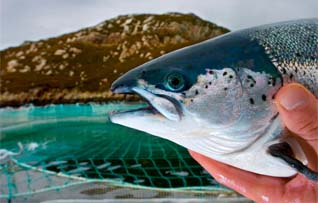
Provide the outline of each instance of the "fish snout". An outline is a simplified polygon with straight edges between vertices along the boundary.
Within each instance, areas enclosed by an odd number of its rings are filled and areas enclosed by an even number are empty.
[[[125,75],[119,78],[115,81],[112,84],[110,89],[113,93],[120,94],[125,94],[132,93],[132,90],[131,90],[136,84],[136,79],[130,78],[132,79],[130,79],[124,76],[127,76]]]
[[[112,83],[111,88],[110,88],[113,93],[122,94],[132,93],[132,88],[137,86],[138,80],[142,77],[142,73],[143,71],[139,69],[133,69],[120,77]]]

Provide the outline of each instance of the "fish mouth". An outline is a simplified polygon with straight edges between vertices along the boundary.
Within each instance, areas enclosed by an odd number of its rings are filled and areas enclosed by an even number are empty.
[[[120,114],[135,113],[137,112],[151,114],[165,118],[172,121],[177,121],[181,120],[182,116],[183,115],[181,106],[179,102],[175,99],[166,95],[162,94],[157,94],[150,91],[146,89],[138,87],[126,87],[122,86],[117,88],[113,90],[112,91],[117,94],[136,94],[140,96],[148,105],[148,106],[140,108],[124,111],[116,111],[111,113],[110,118],[116,115]]]

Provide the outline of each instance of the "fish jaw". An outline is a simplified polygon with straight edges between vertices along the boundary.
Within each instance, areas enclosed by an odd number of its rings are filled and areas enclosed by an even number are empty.
[[[165,117],[170,120],[174,121],[178,121],[180,120],[182,115],[182,111],[180,106],[176,100],[163,95],[157,95],[150,92],[142,88],[134,87],[133,86],[132,91],[136,93],[147,100],[152,107]]]
[[[112,91],[116,93],[129,94],[134,93],[140,96],[148,103],[148,107],[121,112],[112,112],[109,116],[109,118],[113,123],[121,125],[141,131],[152,134],[153,135],[172,140],[180,135],[176,132],[179,132],[178,127],[183,128],[180,124],[183,114],[181,106],[176,99],[166,96],[160,92],[154,93],[150,91],[150,88],[143,88],[137,85],[132,87],[122,86],[117,88]]]
[[[175,128],[175,122],[168,119],[161,114],[157,111],[151,108],[140,109],[131,111],[123,112],[118,112],[111,114],[109,118],[110,118],[111,122],[117,124],[137,130],[151,134],[165,139],[174,140],[178,137],[177,132]]]
[[[114,93],[127,94],[133,93],[137,94],[147,101],[149,105],[149,106],[146,112],[143,108],[139,115],[143,115],[151,112],[151,115],[157,114],[159,113],[160,114],[167,119],[173,121],[177,121],[181,120],[182,114],[182,108],[180,104],[179,104],[177,100],[164,94],[160,94],[160,92],[154,93],[147,88],[143,88],[138,86],[128,87],[130,86],[121,86],[117,88],[115,88],[112,90]],[[138,109],[134,111],[135,115],[138,110]],[[112,116],[117,113],[113,112]]]

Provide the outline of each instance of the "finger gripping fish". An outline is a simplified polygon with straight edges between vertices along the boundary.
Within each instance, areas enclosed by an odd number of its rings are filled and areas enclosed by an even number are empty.
[[[315,94],[318,87],[318,19],[305,19],[265,25],[233,32],[167,54],[144,64],[130,71],[115,81],[112,85],[112,92],[125,94],[130,93],[138,94],[149,103],[149,107],[126,112],[118,112],[110,115],[112,122],[152,134],[170,140],[187,148],[224,163],[255,173],[279,177],[288,177],[294,175],[298,172],[313,180],[317,179],[317,173],[306,167],[307,161],[303,151],[297,141],[284,135],[288,132],[283,125],[273,102],[276,93],[283,85],[293,82],[297,82],[302,84]]]

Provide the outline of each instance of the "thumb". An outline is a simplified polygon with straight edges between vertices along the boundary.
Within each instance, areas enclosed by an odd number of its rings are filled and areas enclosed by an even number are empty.
[[[281,88],[276,96],[276,102],[278,110],[286,127],[294,133],[300,136],[304,139],[309,140],[318,140],[318,101],[313,94],[310,93],[306,88],[301,85],[296,83],[292,83]]]

